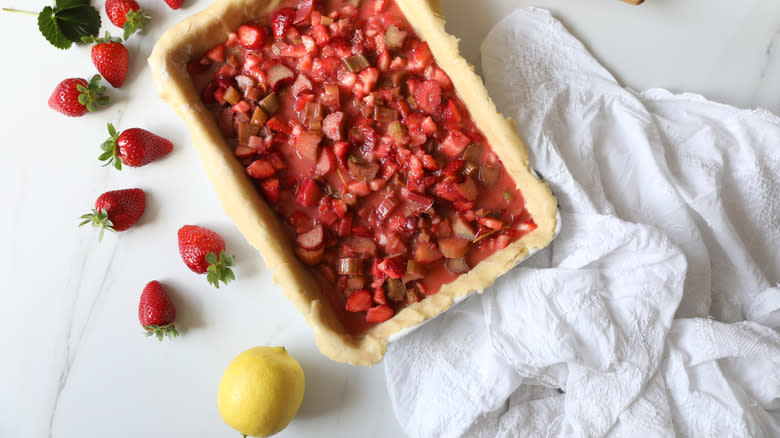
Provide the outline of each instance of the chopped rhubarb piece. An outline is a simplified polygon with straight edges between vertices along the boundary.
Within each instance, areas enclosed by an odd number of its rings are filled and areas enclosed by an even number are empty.
[[[474,201],[479,194],[479,190],[476,184],[470,177],[466,177],[464,181],[460,183],[455,184],[456,191],[464,198],[469,201]]]
[[[370,323],[380,323],[385,321],[391,318],[394,314],[394,310],[389,306],[385,304],[382,304],[375,307],[368,309],[366,316],[366,321]]]
[[[310,178],[305,178],[299,185],[296,191],[296,201],[299,205],[309,207],[317,204],[322,196],[322,191],[316,181]]]
[[[361,275],[354,275],[356,276],[342,277],[347,279],[345,288],[348,290],[364,289],[368,283],[367,276]]]
[[[452,225],[453,231],[458,237],[469,240],[469,241],[473,241],[476,236],[475,231],[471,224],[464,219],[461,215],[456,215]]]
[[[350,235],[352,230],[352,225],[353,215],[350,211],[349,213],[345,214],[340,224],[338,229],[338,233],[339,237],[346,237]]]
[[[347,237],[343,242],[342,249],[346,255],[374,256],[376,254],[377,250],[376,244],[368,237],[360,235],[360,230],[358,226],[354,226],[352,231],[355,235]]]
[[[265,27],[255,23],[248,23],[240,26],[239,27],[236,32],[238,39],[240,45],[246,49],[251,50],[258,50],[267,44],[269,40],[268,31]]]
[[[346,303],[346,310],[353,312],[358,312],[370,310],[373,303],[372,302],[372,295],[368,290],[364,289],[360,289],[355,291],[347,298]]]
[[[482,147],[477,143],[471,143],[465,150],[462,155],[462,159],[468,162],[475,163],[479,163],[481,160],[482,151]]]
[[[479,173],[479,179],[481,183],[488,187],[493,186],[497,184],[500,177],[501,171],[501,167],[496,165],[492,165],[487,163],[483,163],[480,168]]]
[[[292,130],[287,122],[283,120],[278,116],[274,116],[266,121],[266,127],[274,131],[284,133],[282,134],[290,135],[292,134]]]
[[[344,119],[344,113],[339,111],[327,115],[323,120],[322,125],[325,136],[331,140],[335,141],[339,141],[343,139],[342,131],[342,127]]]
[[[464,257],[468,251],[470,242],[469,240],[464,239],[457,237],[451,237],[447,238],[443,238],[438,241],[440,251],[444,257],[451,259]]]
[[[350,71],[355,73],[359,72],[363,70],[371,65],[366,58],[362,55],[358,54],[344,59],[344,63]]]
[[[426,273],[426,269],[419,263],[414,260],[408,260],[407,265],[406,272],[403,278],[403,282],[407,283],[411,281],[423,279]]]
[[[430,242],[420,242],[415,249],[414,254],[414,260],[419,263],[426,264],[432,263],[442,258],[442,254],[441,253],[436,245]]]
[[[296,254],[302,262],[308,265],[315,265],[319,264],[322,260],[324,252],[324,248],[320,248],[315,250],[307,250],[298,246],[295,250]]]
[[[274,36],[277,40],[283,38],[287,31],[293,24],[294,19],[296,15],[296,10],[292,8],[282,8],[277,10],[276,10],[272,16],[271,24]]]
[[[338,259],[338,273],[341,275],[363,275],[365,272],[365,263],[363,259],[352,257],[347,257]]]
[[[398,203],[396,199],[392,194],[388,194],[388,195],[379,205],[376,209],[376,213],[380,220],[386,219],[393,210],[397,207]]]
[[[279,193],[280,183],[278,178],[270,178],[260,182],[260,187],[262,191],[264,197],[267,202],[274,204],[278,202],[279,197]]]
[[[245,172],[251,177],[255,179],[264,179],[268,178],[272,176],[276,173],[276,169],[267,161],[261,159],[253,161],[250,165],[246,167]]]
[[[309,231],[298,235],[296,241],[299,246],[307,250],[315,250],[321,248],[324,244],[324,231],[322,225],[318,225]]]
[[[331,108],[336,110],[341,107],[340,100],[340,93],[338,85],[332,84],[325,84],[323,87],[323,92],[321,96],[321,102],[325,105]]]
[[[439,149],[444,154],[450,158],[457,158],[471,142],[471,139],[459,131],[453,130],[447,136],[440,145]]]
[[[387,292],[386,297],[394,301],[400,301],[404,297],[406,293],[406,289],[405,285],[403,281],[398,279],[390,279],[386,282],[387,288]]]
[[[385,34],[385,41],[387,49],[392,50],[399,49],[402,47],[407,36],[407,32],[401,30],[394,25],[390,25],[387,30]]]
[[[318,158],[319,145],[323,138],[323,133],[320,131],[305,131],[295,137],[295,146],[298,154],[301,158],[316,162]]]
[[[231,105],[235,105],[241,99],[241,94],[233,87],[231,86],[225,90],[223,96],[222,94],[222,99]]]
[[[440,113],[442,94],[441,86],[436,81],[428,80],[419,85],[419,86],[414,93],[415,101],[419,109],[428,114],[438,116]]]
[[[317,164],[316,168],[317,174],[322,176],[326,175],[335,169],[337,164],[336,157],[334,153],[331,149],[326,147],[321,150]]]
[[[467,272],[471,269],[468,264],[464,258],[450,258],[445,261],[445,266],[447,270],[454,274],[458,275]]]
[[[376,176],[379,170],[379,164],[376,163],[358,164],[350,160],[347,162],[349,171],[353,178],[359,181],[372,181]]]
[[[234,155],[239,158],[247,158],[252,157],[257,154],[257,150],[251,147],[245,146],[238,146],[234,151]]]
[[[286,85],[292,82],[295,75],[293,71],[289,68],[283,64],[279,63],[270,67],[267,71],[268,79],[270,87],[274,90],[276,90],[282,86]]]
[[[259,106],[268,114],[273,114],[278,111],[280,106],[277,94],[273,92],[269,94],[259,102]]]
[[[251,124],[258,126],[263,126],[266,122],[268,120],[268,116],[262,108],[258,106],[255,110],[250,121]]]

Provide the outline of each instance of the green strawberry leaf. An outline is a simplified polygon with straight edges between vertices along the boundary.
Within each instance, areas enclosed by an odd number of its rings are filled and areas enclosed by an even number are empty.
[[[55,47],[63,50],[71,47],[72,43],[59,28],[54,11],[50,6],[46,6],[38,16],[38,26],[40,31],[47,40]]]

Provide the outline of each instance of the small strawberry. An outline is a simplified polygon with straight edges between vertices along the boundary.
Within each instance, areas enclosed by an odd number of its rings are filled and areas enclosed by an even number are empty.
[[[220,235],[208,229],[199,226],[185,225],[178,230],[178,243],[180,255],[187,266],[193,271],[199,274],[208,272],[207,277],[208,282],[218,288],[221,280],[225,285],[236,278],[230,267],[233,263],[233,256],[225,255],[225,242]]]
[[[139,30],[143,29],[144,26],[150,19],[146,11],[141,8],[135,0],[107,0],[105,4],[106,13],[110,21],[116,26],[124,30],[124,39],[126,40],[134,33]]]
[[[109,96],[105,95],[106,88],[100,85],[100,75],[94,75],[88,83],[85,79],[79,78],[69,78],[62,81],[58,84],[52,93],[48,101],[49,107],[69,117],[77,117],[82,116],[88,112],[95,111],[95,105],[105,106],[109,104],[110,100]]]
[[[86,43],[91,43],[95,44],[91,50],[91,55],[93,63],[103,78],[115,88],[120,88],[123,84],[127,75],[129,64],[129,53],[127,49],[121,42],[120,38],[111,37],[107,31],[106,36],[102,38],[86,37],[81,40]]]
[[[179,335],[174,323],[176,314],[176,310],[162,285],[157,281],[150,281],[144,288],[139,302],[138,315],[139,320],[144,329],[147,336],[156,336],[160,342],[166,336],[173,338]]]
[[[119,232],[125,231],[134,225],[142,215],[145,209],[145,192],[141,189],[136,188],[134,189],[129,189],[110,191],[104,193],[97,198],[94,208],[90,213],[85,214],[80,217],[83,221],[78,226],[82,226],[90,222],[93,227],[100,229],[98,237],[101,241],[106,228],[110,231]]]
[[[184,0],[165,0],[169,7],[175,10],[181,8],[184,2]]]
[[[123,164],[133,167],[140,167],[158,159],[170,153],[174,145],[168,140],[141,128],[132,128],[119,133],[110,122],[107,126],[111,137],[102,144],[100,148],[104,151],[98,159],[105,162],[104,167],[113,164],[116,169],[121,170]]]

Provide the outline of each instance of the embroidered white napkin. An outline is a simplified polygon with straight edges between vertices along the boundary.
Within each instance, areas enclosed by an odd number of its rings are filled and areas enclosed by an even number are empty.
[[[780,119],[765,110],[747,111],[711,102],[695,94],[673,95],[661,89],[638,93],[623,87],[545,10],[529,9],[517,11],[497,25],[482,44],[483,69],[488,87],[501,112],[514,118],[531,154],[532,163],[558,196],[563,229],[553,244],[505,276],[481,296],[475,296],[393,344],[385,359],[387,383],[397,419],[410,437],[657,436],[780,436],[780,246]]]

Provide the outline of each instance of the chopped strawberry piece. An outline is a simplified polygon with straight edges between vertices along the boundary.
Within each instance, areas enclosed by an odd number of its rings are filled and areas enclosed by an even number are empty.
[[[262,191],[264,197],[267,202],[274,204],[278,201],[279,197],[279,193],[280,183],[278,178],[270,178],[260,182],[260,187]]]
[[[386,219],[393,210],[398,206],[398,202],[395,197],[391,192],[379,205],[376,209],[376,212],[379,219],[382,220]]]
[[[238,39],[240,45],[249,50],[259,50],[268,43],[269,37],[267,28],[256,23],[248,23],[240,26],[239,27],[236,32]]]
[[[391,318],[394,314],[394,310],[389,306],[385,304],[382,304],[375,307],[368,309],[366,316],[366,321],[370,323],[380,323],[385,321]]]
[[[406,264],[399,261],[395,258],[388,258],[383,260],[377,264],[377,270],[382,273],[386,274],[388,278],[398,279],[402,278],[405,273],[406,269]]]
[[[483,217],[478,219],[478,222],[482,225],[488,228],[493,229],[499,229],[503,226],[503,222],[497,219],[492,218],[488,217]]]
[[[314,39],[316,44],[321,47],[327,45],[330,41],[330,36],[326,27],[321,24],[318,24],[312,27],[312,35]]]
[[[274,131],[284,133],[282,134],[290,135],[292,134],[292,130],[287,122],[282,119],[282,118],[278,116],[274,116],[267,120],[265,126]]]
[[[298,97],[302,92],[307,91],[312,91],[312,84],[310,80],[303,74],[299,74],[292,86],[292,90],[293,96]]]
[[[517,228],[519,232],[524,233],[526,233],[535,230],[538,226],[532,221],[528,222],[525,222],[518,224]]]
[[[339,218],[335,211],[331,208],[331,203],[327,201],[328,197],[325,197],[320,203],[318,207],[318,212],[317,221],[329,227],[333,225]]]
[[[414,50],[411,59],[409,60],[408,67],[411,72],[421,72],[433,63],[433,56],[427,43],[428,42],[420,42]]]
[[[208,51],[205,55],[205,57],[215,63],[220,63],[224,62],[225,57],[224,56],[225,48],[224,44],[218,44]]]
[[[334,144],[334,152],[339,160],[344,160],[346,156],[349,151],[351,144],[345,141],[340,141],[335,143]]]
[[[457,158],[469,144],[471,141],[468,137],[459,131],[451,131],[439,146],[441,152],[451,158]]]
[[[421,83],[415,91],[414,93],[416,105],[419,109],[430,115],[439,115],[440,111],[442,94],[441,86],[436,81],[428,80]]]
[[[346,303],[346,310],[353,312],[357,312],[366,311],[371,309],[372,303],[372,295],[368,290],[364,289],[360,289],[355,291],[347,298]]]
[[[322,130],[325,136],[331,140],[335,141],[339,141],[343,139],[342,133],[343,129],[342,127],[344,119],[344,113],[339,111],[327,115],[322,122]]]
[[[385,290],[384,287],[377,287],[374,292],[373,295],[373,301],[381,305],[386,304],[388,303],[387,299],[387,295]]]
[[[295,145],[298,155],[302,158],[316,162],[319,156],[319,145],[323,138],[323,135],[321,131],[305,131],[295,137]]]
[[[296,15],[295,9],[291,8],[281,8],[274,12],[271,20],[274,37],[277,39],[283,38],[289,28],[293,25],[293,21]]]
[[[446,105],[444,110],[443,115],[444,120],[448,123],[459,123],[462,121],[462,117],[458,108],[453,99],[449,99]]]
[[[268,178],[272,176],[276,173],[276,169],[267,161],[260,159],[252,162],[245,170],[247,174],[251,177],[255,179],[264,179]]]
[[[299,185],[296,192],[296,201],[299,205],[309,207],[317,204],[322,196],[322,191],[316,181],[310,178],[305,178]]]
[[[314,0],[301,0],[298,6],[294,19],[294,24],[298,24],[308,20],[312,12]]]
[[[354,181],[347,184],[346,188],[348,192],[353,193],[359,196],[365,196],[370,195],[371,191],[367,183],[363,181]]]
[[[298,235],[296,239],[297,244],[302,248],[309,250],[315,250],[321,248],[324,244],[324,231],[322,225],[318,225],[309,231]]]

